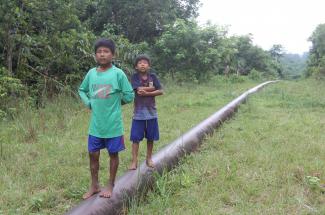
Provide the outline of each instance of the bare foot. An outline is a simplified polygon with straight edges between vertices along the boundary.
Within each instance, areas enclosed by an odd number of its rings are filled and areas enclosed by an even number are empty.
[[[137,163],[136,162],[132,162],[129,167],[129,170],[136,170],[137,168]]]
[[[104,188],[105,189],[101,191],[99,195],[101,197],[106,198],[110,198],[112,195],[114,185],[110,184],[109,186]]]
[[[89,198],[93,195],[100,192],[100,188],[98,187],[91,187],[88,192],[83,195],[83,198],[84,200]]]
[[[154,168],[154,165],[152,160],[151,159],[147,159],[146,161],[146,165],[151,168]]]

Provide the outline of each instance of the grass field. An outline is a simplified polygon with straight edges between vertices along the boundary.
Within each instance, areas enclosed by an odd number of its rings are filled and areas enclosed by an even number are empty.
[[[212,136],[207,139],[198,152],[183,159],[180,166],[172,171],[161,176],[157,176],[156,189],[145,197],[134,202],[128,214],[325,214],[325,191],[322,186],[325,182],[325,83],[308,80],[295,82],[283,82],[268,86],[262,91],[250,97],[247,103],[240,108],[236,116],[227,122]]]
[[[82,194],[87,190],[89,183],[88,156],[87,151],[87,134],[89,114],[78,99],[62,96],[47,103],[46,108],[37,110],[26,107],[13,121],[1,122],[0,127],[0,214],[62,214],[81,201]],[[180,86],[173,84],[167,85],[165,89],[165,95],[157,98],[161,139],[155,146],[154,151],[158,151],[163,146],[167,144],[210,115],[244,91],[257,84],[249,81],[235,83],[236,79],[225,79],[221,77],[217,77],[204,84],[187,84]],[[120,154],[120,164],[118,176],[125,172],[130,161],[130,152],[131,143],[128,142],[126,151]],[[100,178],[103,185],[107,178],[108,157],[104,150],[101,157]],[[129,133],[132,112],[132,105],[128,105],[124,108],[124,120],[127,140]],[[144,160],[145,144],[141,144],[140,159]]]
[[[268,86],[260,92],[250,97],[247,103],[241,106],[234,118],[228,121],[210,137],[205,142],[198,152],[183,159],[181,163],[175,170],[157,177],[156,189],[144,198],[137,199],[132,204],[128,214],[325,214],[325,195],[320,185],[324,183],[325,175],[324,167],[325,161],[325,83],[311,80],[304,80],[296,82],[283,82]],[[87,133],[89,114],[78,100],[62,96],[54,101],[48,103],[45,109],[35,110],[27,108],[11,122],[2,122],[0,126],[0,214],[62,214],[81,201],[81,196],[88,189],[89,179],[87,144]],[[258,84],[250,81],[238,83],[217,78],[205,84],[167,85],[164,96],[157,98],[161,136],[161,140],[155,145],[154,152],[158,150],[216,111],[244,91]],[[125,172],[130,161],[130,142],[125,152],[121,153],[119,175]],[[107,178],[107,155],[104,151],[101,158],[100,178],[103,185]],[[124,121],[128,138],[133,105],[124,106]],[[141,144],[140,159],[144,160],[145,144]]]

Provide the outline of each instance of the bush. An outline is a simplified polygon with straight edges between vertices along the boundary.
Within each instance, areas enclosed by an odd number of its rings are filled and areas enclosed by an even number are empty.
[[[249,73],[248,78],[249,76],[249,79],[253,80],[258,81],[262,79],[262,76],[261,72],[258,71],[254,69],[252,69]]]
[[[20,80],[9,76],[8,72],[4,67],[0,68],[0,119],[3,119],[8,116],[8,114],[12,116],[16,111],[17,99],[21,97],[24,93],[25,92],[25,88],[22,84]]]
[[[230,75],[228,79],[229,82],[232,83],[240,83],[245,82],[245,77],[244,76],[234,75]]]
[[[278,75],[279,74],[275,71],[273,70],[271,71],[270,71],[262,73],[263,80],[264,79],[269,80],[273,80],[279,78]]]

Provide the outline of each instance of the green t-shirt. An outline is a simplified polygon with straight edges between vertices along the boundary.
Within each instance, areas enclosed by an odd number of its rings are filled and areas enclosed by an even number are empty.
[[[79,88],[79,94],[83,102],[91,111],[91,117],[89,129],[89,134],[96,137],[103,138],[110,138],[120,136],[124,134],[124,131],[122,119],[121,103],[129,103],[133,101],[134,97],[134,92],[126,76],[122,70],[112,65],[112,67],[103,72],[99,72],[94,68],[90,69]]]

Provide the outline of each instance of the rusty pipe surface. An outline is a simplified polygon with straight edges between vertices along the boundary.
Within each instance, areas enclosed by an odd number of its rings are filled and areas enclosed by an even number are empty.
[[[164,147],[155,154],[153,155],[152,159],[155,165],[155,169],[160,175],[164,169],[169,170],[173,168],[179,161],[181,157],[193,151],[199,146],[206,135],[213,133],[214,129],[220,126],[222,122],[223,122],[232,116],[241,103],[245,102],[249,95],[258,91],[266,85],[278,81],[267,81],[245,92],[235,99],[233,100],[218,111],[194,127],[177,139]],[[97,194],[82,202],[70,211],[65,214],[69,215],[102,215],[119,214],[122,212],[123,208],[127,206],[131,199],[139,193],[144,192],[154,181],[152,169],[147,167],[144,161],[137,170],[129,171],[117,179],[114,189],[112,197],[108,199],[106,198],[102,198]]]

